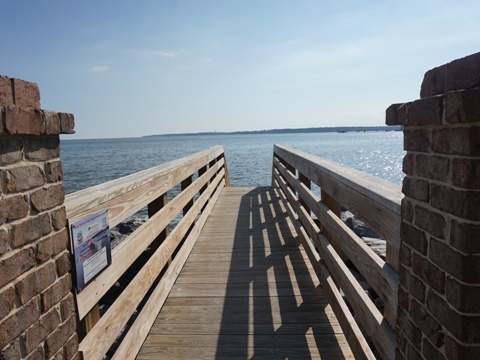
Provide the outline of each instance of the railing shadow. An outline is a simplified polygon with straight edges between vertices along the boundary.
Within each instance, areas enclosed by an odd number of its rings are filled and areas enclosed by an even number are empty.
[[[237,221],[221,325],[215,359],[301,359],[324,358],[339,359],[344,357],[341,346],[338,341],[339,326],[326,311],[327,301],[313,272],[308,267],[300,250],[300,242],[289,226],[286,212],[280,204],[279,195],[274,188],[258,187],[242,197],[239,214]]]

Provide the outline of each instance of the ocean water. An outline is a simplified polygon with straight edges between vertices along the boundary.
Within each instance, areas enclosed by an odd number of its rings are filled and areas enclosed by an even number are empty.
[[[273,144],[281,144],[332,160],[376,176],[400,185],[404,176],[402,172],[403,148],[403,133],[395,131],[371,132],[280,134],[221,135],[199,135],[90,140],[61,140],[61,155],[64,177],[65,193],[70,193],[195,153],[215,145],[224,145],[228,168],[232,186],[268,186],[271,182]]]

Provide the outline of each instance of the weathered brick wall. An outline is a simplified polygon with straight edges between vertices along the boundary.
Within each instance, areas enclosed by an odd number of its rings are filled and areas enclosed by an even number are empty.
[[[407,153],[404,159],[403,169],[406,175],[403,184],[404,199],[402,205],[401,245],[399,274],[400,278],[398,317],[396,331],[399,345],[397,359],[480,359],[480,52],[426,72],[421,88],[421,99],[405,104],[394,104],[387,109],[386,121],[388,125],[404,125],[404,147]]]
[[[67,248],[68,242],[64,196],[62,167],[59,157],[60,147],[59,134],[73,134],[74,121],[73,115],[40,110],[40,93],[36,84],[17,79],[0,76],[0,359],[48,359],[71,359],[77,356],[78,342],[76,332],[76,320],[74,298],[71,291],[70,258]]]

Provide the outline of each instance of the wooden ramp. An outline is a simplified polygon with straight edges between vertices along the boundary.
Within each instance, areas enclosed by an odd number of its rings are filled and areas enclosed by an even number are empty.
[[[237,188],[227,187],[223,191],[215,207],[139,353],[137,359],[332,359],[353,358],[351,351],[304,252],[274,188]]]

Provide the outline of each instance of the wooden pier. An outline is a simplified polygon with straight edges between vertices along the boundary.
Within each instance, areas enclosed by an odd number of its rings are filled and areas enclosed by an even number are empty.
[[[333,359],[354,358],[340,327],[283,206],[277,188],[227,188],[223,190],[196,243],[140,351],[137,359]]]
[[[112,250],[112,264],[76,296],[80,340],[79,351],[85,359],[184,359],[328,359],[355,358],[359,359],[394,358],[397,345],[393,328],[397,317],[398,259],[401,191],[399,187],[369,175],[324,159],[282,146],[274,146],[271,187],[235,188],[229,186],[228,169],[223,147],[217,146],[193,155],[72,194],[66,197],[67,217],[71,223],[101,209],[108,208],[110,226],[115,226],[144,207],[148,209],[148,220]],[[385,239],[386,259],[379,258],[339,217],[341,206],[345,206]],[[100,311],[110,291],[125,273],[132,273],[131,266],[137,266],[134,277],[106,311]],[[361,285],[368,283],[384,305],[379,308]],[[359,272],[355,275],[349,270],[352,266]]]

